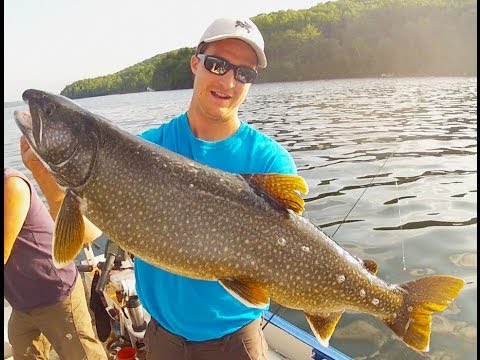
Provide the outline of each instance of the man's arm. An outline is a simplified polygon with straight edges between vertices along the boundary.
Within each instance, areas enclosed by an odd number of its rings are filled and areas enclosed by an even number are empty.
[[[34,154],[24,136],[22,136],[20,140],[20,145],[22,160],[25,166],[31,171],[33,176],[47,200],[52,218],[56,219],[65,195],[63,191],[44,165]],[[103,232],[99,229],[84,216],[85,228],[84,243],[88,243],[99,237]]]
[[[14,176],[4,180],[4,265],[6,264],[10,256],[14,244],[22,228],[30,207],[30,188],[24,180],[18,177]]]

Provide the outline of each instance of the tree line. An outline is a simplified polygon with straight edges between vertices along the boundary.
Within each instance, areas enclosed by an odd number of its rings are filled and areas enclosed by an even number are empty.
[[[265,38],[265,50],[269,64],[266,69],[260,69],[256,82],[269,82],[361,77],[375,77],[384,74],[396,76],[477,76],[477,0],[338,0],[316,5],[306,10],[287,10],[258,15],[252,19],[259,28]],[[147,91],[147,89],[164,90],[192,88],[193,80],[189,64],[190,58],[194,53],[195,48],[182,48],[158,55],[113,74],[74,82],[63,89],[61,94],[72,98],[76,98]]]

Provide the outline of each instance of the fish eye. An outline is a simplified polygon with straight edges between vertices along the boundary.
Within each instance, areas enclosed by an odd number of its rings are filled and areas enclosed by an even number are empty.
[[[46,115],[52,115],[55,109],[56,109],[55,104],[51,103],[50,103],[46,105],[44,111]]]

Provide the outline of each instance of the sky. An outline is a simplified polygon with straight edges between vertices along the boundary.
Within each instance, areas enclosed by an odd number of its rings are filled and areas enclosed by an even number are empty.
[[[184,47],[194,47],[206,28],[217,17],[253,17],[259,14],[291,9],[305,9],[325,1],[317,0],[250,0],[234,1],[176,0],[170,1],[152,0],[4,0],[4,101],[21,101],[21,95],[28,87],[58,93],[66,86],[78,80],[111,74],[161,53]]]

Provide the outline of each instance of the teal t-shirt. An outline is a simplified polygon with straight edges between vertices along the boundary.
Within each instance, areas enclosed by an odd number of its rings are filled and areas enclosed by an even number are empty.
[[[136,258],[135,263],[136,290],[141,302],[150,315],[164,328],[191,341],[204,341],[218,338],[231,333],[261,316],[262,310],[247,307],[232,296],[216,281],[205,281],[183,277],[163,270]],[[296,174],[296,166],[290,154],[275,141],[243,122],[235,133],[227,139],[211,142],[198,139],[191,133],[186,112],[159,127],[145,131],[140,136],[145,139],[196,161],[228,172],[241,174],[270,173]]]

